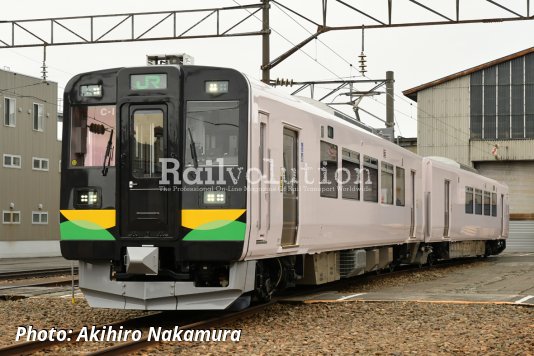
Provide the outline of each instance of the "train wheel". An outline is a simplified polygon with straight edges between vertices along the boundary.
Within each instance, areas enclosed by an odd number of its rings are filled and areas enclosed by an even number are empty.
[[[273,281],[268,264],[261,261],[256,264],[256,285],[254,293],[254,300],[262,303],[270,301],[275,288],[275,281]]]
[[[437,255],[436,257],[435,253],[430,253],[427,257],[427,262],[428,266],[434,266],[437,261]]]

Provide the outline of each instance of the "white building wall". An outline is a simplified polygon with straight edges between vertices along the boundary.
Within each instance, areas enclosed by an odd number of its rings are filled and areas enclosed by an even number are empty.
[[[417,93],[418,115],[418,154],[422,156],[445,156],[465,165],[472,166],[469,156],[469,140],[470,136],[469,125],[470,121],[469,90],[470,76],[465,76],[421,91]]]

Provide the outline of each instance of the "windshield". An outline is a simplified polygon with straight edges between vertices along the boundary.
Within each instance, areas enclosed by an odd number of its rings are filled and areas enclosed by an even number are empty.
[[[209,166],[221,164],[227,166],[237,166],[238,162],[239,106],[239,101],[189,101],[187,105],[186,150],[185,160],[186,166],[195,166],[195,154],[191,149],[193,140],[197,161],[199,166]]]
[[[109,105],[107,106],[82,106],[73,108],[71,114],[70,158],[70,167],[102,167],[111,130],[114,130],[116,125],[115,112],[115,105]],[[115,166],[115,149],[116,135],[113,135],[112,142],[111,160],[109,166]]]

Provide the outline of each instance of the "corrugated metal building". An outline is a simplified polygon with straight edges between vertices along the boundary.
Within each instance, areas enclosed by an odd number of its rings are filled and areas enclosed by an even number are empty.
[[[0,154],[2,161],[0,172],[0,258],[35,256],[59,256],[59,198],[60,176],[60,142],[57,135],[57,84],[49,81],[44,82],[40,79],[12,72],[0,70],[0,111],[2,115],[0,127]]]
[[[507,251],[525,251],[534,252],[534,47],[527,49],[404,91],[403,94],[418,103],[418,154],[425,156],[444,156],[478,169],[481,174],[506,183],[510,188],[510,234]]]

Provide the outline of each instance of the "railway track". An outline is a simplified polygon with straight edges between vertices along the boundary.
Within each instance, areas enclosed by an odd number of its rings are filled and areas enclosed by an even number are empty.
[[[295,296],[313,294],[326,290],[346,287],[348,285],[367,279],[376,279],[376,278],[399,275],[432,268],[443,268],[464,263],[466,259],[442,261],[434,265],[414,266],[403,266],[391,272],[379,274],[369,274],[362,276],[358,276],[345,279],[319,286],[308,288],[297,289],[296,291],[291,291],[273,299],[270,302],[258,305],[236,312],[204,320],[197,321],[184,325],[180,325],[180,330],[201,329],[206,329],[219,326],[226,323],[240,319],[249,317],[261,312],[268,307],[289,296]],[[95,356],[99,356],[120,354],[124,354],[149,348],[160,342],[158,341],[150,340],[145,335],[141,340],[117,344],[88,354],[86,355]]]
[[[62,268],[55,268],[35,270],[22,271],[18,271],[10,272],[0,273],[0,280],[6,280],[20,278],[26,278],[41,277],[54,276],[64,274],[68,274],[70,275],[72,271],[70,267],[66,267]],[[77,274],[78,272],[78,267],[74,267],[74,273]]]
[[[51,277],[37,280],[33,280],[21,282],[7,283],[0,283],[0,291],[24,288],[31,287],[44,287],[53,286],[70,285],[72,282],[72,277]],[[79,278],[75,277],[74,282],[77,283]]]
[[[203,312],[191,314],[181,313],[178,320],[175,313],[167,313],[162,312],[96,327],[101,330],[104,326],[110,327],[137,328],[142,329],[154,323],[158,326],[167,327],[178,325],[181,330],[212,328],[235,320],[249,317],[259,313],[280,300],[289,296],[295,296],[313,294],[327,290],[339,289],[355,283],[360,283],[384,277],[390,277],[432,268],[438,269],[461,264],[475,259],[462,259],[458,260],[442,261],[432,266],[404,266],[392,272],[377,274],[369,273],[365,275],[345,279],[324,285],[306,288],[300,288],[296,290],[284,293],[267,303],[253,306],[238,312]],[[46,341],[32,341],[20,343],[0,348],[0,355],[16,355],[44,350],[49,350],[66,343],[74,344],[81,330],[77,330],[69,335],[72,341],[68,342]],[[106,355],[121,354],[152,347],[160,341],[148,340],[148,336],[144,336],[138,341],[118,342],[111,346],[90,353],[87,355]],[[170,315],[166,319],[165,315]]]
[[[46,341],[29,341],[11,345],[9,346],[0,348],[0,355],[6,356],[13,355],[18,355],[36,352],[52,348],[58,345],[63,344],[66,342],[61,342],[45,340]],[[98,326],[97,328],[101,330],[104,326],[111,327],[118,327],[122,326],[126,328],[132,328],[158,321],[161,316],[161,312],[149,315],[105,325]],[[81,328],[68,336],[74,341],[69,342],[73,344],[81,331]]]
[[[71,274],[73,271],[69,268],[55,268],[51,269],[45,269],[28,271],[0,273],[0,300],[11,300],[24,299],[30,297],[56,293],[63,291],[60,289],[69,285],[75,288],[78,284],[77,269],[74,270],[75,274],[73,279]]]
[[[180,330],[202,329],[206,329],[219,326],[225,323],[252,316],[262,311],[273,304],[277,303],[276,299],[269,302],[253,306],[243,310],[203,320],[195,321],[184,325],[180,325]],[[123,354],[147,348],[159,343],[159,341],[149,340],[148,336],[144,336],[141,340],[122,343],[115,345],[87,354],[90,356],[97,356]]]

